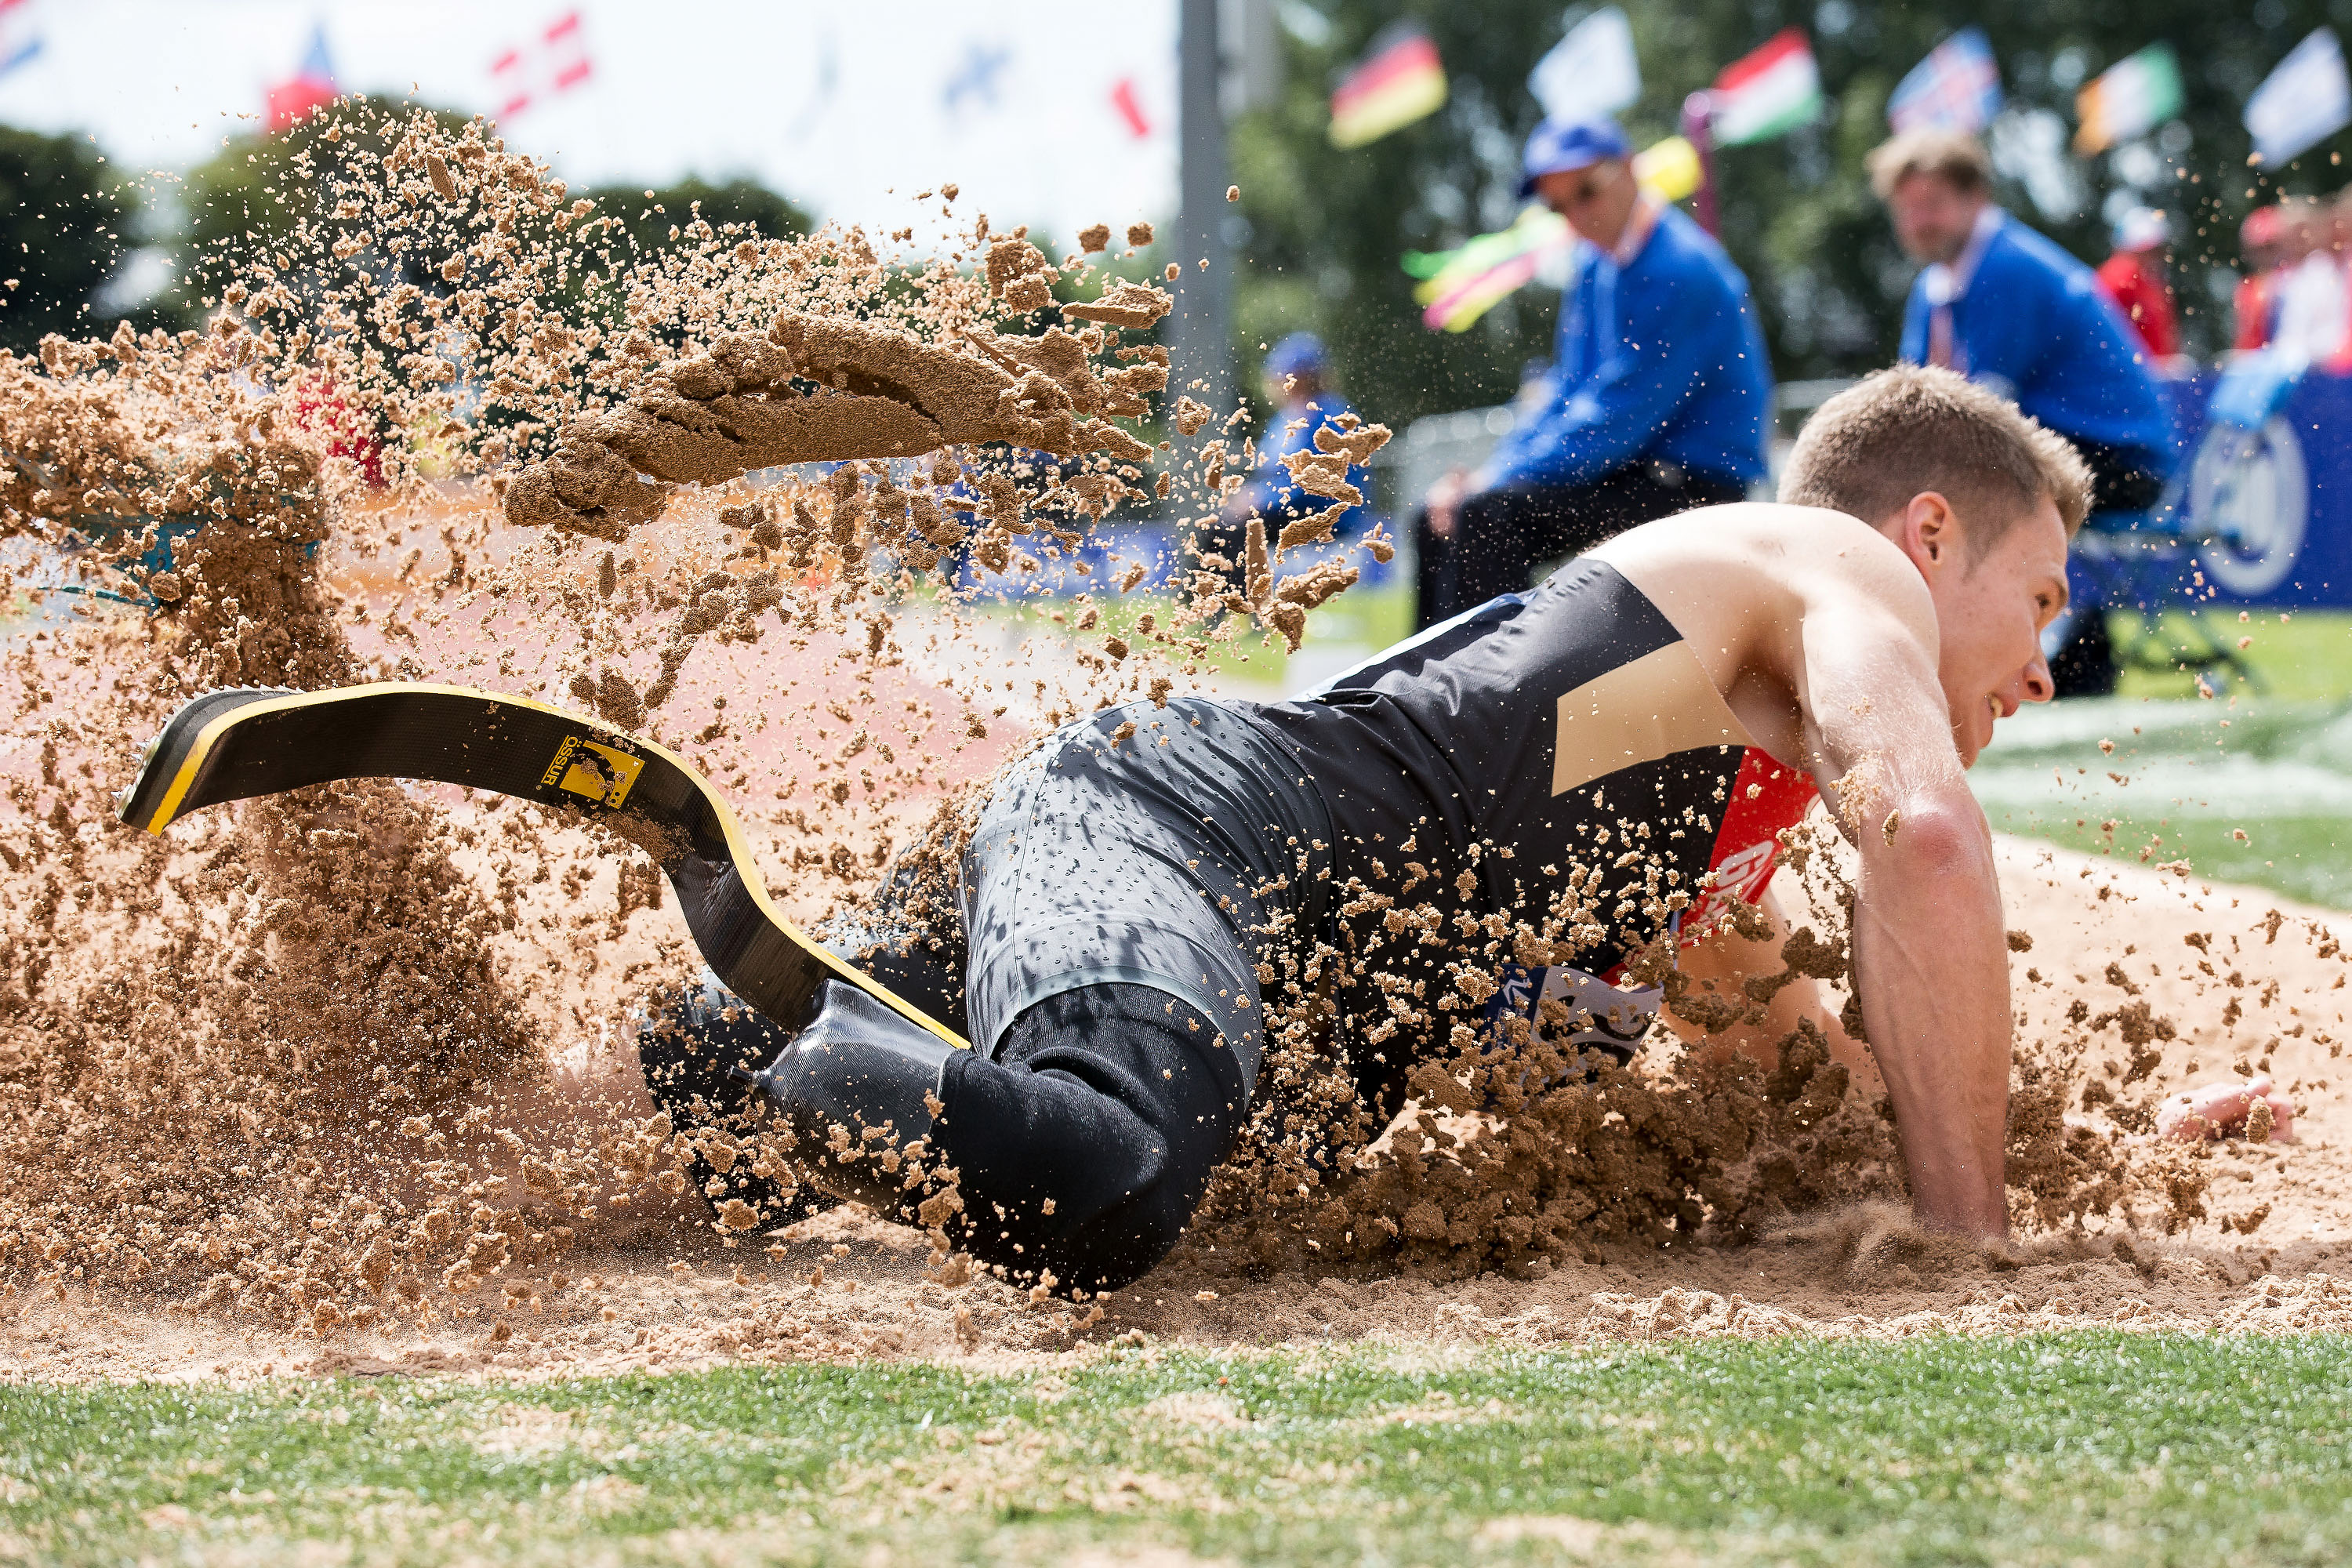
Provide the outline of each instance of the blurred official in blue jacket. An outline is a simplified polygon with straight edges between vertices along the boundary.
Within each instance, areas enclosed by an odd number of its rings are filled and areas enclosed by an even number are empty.
[[[1263,373],[1268,400],[1276,405],[1268,439],[1260,444],[1261,464],[1226,503],[1225,515],[1238,523],[1253,512],[1275,525],[1325,509],[1331,501],[1304,492],[1283,460],[1297,453],[1315,450],[1314,437],[1318,429],[1355,412],[1333,384],[1331,366],[1325,345],[1314,333],[1294,332],[1276,342],[1264,363]],[[1341,516],[1336,526],[1342,534],[1360,527],[1367,518],[1366,506],[1359,504]],[[1349,481],[1369,494],[1370,472],[1363,465],[1353,465],[1349,471]]]
[[[2172,465],[2168,416],[2145,344],[2097,285],[2091,268],[1992,204],[1990,160],[1973,137],[1948,131],[1916,131],[1898,136],[1875,150],[1868,162],[1874,188],[1888,206],[1898,240],[1914,259],[1927,263],[1907,300],[1900,351],[1903,361],[1948,367],[2013,400],[2022,411],[2073,442],[2092,470],[2095,484],[2089,527],[2099,528],[2102,514],[2142,512],[2158,504]],[[2077,636],[2051,659],[2058,696],[2111,693],[2116,679],[2103,616],[2092,609],[2074,618]]]
[[[1266,400],[1275,405],[1266,438],[1259,444],[1260,464],[1224,502],[1216,523],[1201,531],[1198,548],[1228,562],[1227,571],[1238,585],[1247,521],[1253,514],[1265,520],[1270,538],[1278,535],[1281,525],[1330,507],[1332,501],[1305,491],[1283,459],[1315,448],[1314,435],[1328,424],[1355,416],[1352,407],[1335,387],[1328,350],[1316,335],[1302,331],[1276,342],[1262,366]],[[1360,531],[1370,520],[1369,501],[1351,506],[1335,521],[1336,533],[1345,537]],[[1348,481],[1370,498],[1371,480],[1369,467],[1354,463],[1348,470]]]
[[[1452,475],[1432,489],[1414,522],[1420,562],[1420,624],[1426,626],[1527,585],[1537,563],[1581,551],[1633,525],[1696,507],[1740,500],[1765,471],[1765,435],[1772,380],[1746,280],[1720,246],[1686,216],[1640,188],[1623,133],[1612,122],[1544,121],[1526,146],[1521,195],[1540,197],[1580,236],[1570,289],[1563,294],[1555,363],[1535,405],[1475,475]]]

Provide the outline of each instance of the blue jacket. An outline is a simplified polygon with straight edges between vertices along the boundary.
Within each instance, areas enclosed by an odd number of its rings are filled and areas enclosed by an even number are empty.
[[[1665,459],[1706,476],[1747,483],[1765,473],[1764,441],[1772,385],[1768,356],[1744,277],[1717,242],[1681,211],[1668,205],[1631,262],[1622,265],[1591,245],[1579,245],[1572,286],[1563,298],[1554,367],[1539,395],[1538,412],[1507,436],[1485,468],[1491,484],[1560,487],[1589,483],[1637,459]]]
[[[1900,353],[1905,361],[1928,363],[1932,321],[1938,295],[1950,295],[1953,368],[2013,399],[2024,412],[2063,437],[2116,447],[2157,474],[2169,473],[2172,458],[2165,405],[2148,365],[2146,347],[2098,287],[2091,268],[2044,237],[1993,208],[1960,262],[1950,268],[1928,268],[1915,283],[1906,304]]]
[[[1318,511],[1331,504],[1328,500],[1306,493],[1280,459],[1299,451],[1314,450],[1314,434],[1340,416],[1353,412],[1347,401],[1337,393],[1327,391],[1317,394],[1298,409],[1277,408],[1271,416],[1269,438],[1259,447],[1263,460],[1235,498],[1241,510],[1254,511],[1272,522],[1287,521]],[[1368,504],[1349,508],[1335,525],[1340,532],[1353,532],[1367,521],[1371,487],[1370,468],[1356,463],[1348,469],[1348,481],[1365,493]]]

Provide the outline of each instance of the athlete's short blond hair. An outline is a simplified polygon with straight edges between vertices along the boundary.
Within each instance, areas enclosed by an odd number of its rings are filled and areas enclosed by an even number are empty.
[[[2054,504],[2071,540],[2089,510],[2093,479],[2086,465],[2069,442],[2021,412],[2014,404],[1946,369],[1902,364],[1874,374],[1822,404],[1799,434],[1780,480],[1780,500],[1785,503],[1829,508],[1879,527],[1925,491],[1941,493],[1960,515],[1978,559],[2046,497]]]

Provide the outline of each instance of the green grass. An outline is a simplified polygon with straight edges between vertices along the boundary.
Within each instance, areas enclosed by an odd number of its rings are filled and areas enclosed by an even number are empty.
[[[330,1560],[364,1562],[1034,1562],[1157,1547],[1237,1562],[1757,1561],[1832,1563],[2322,1563],[2352,1554],[2352,1343],[2343,1339],[2084,1335],[1867,1344],[1804,1341],[1591,1352],[1487,1353],[1429,1368],[1370,1349],[1221,1356],[1133,1352],[1053,1373],[988,1375],[935,1364],[752,1369],[511,1386],[435,1383],[11,1387],[0,1395],[0,1562]]]
[[[2261,617],[2208,613],[2206,631],[2230,647],[2246,636],[2252,679],[2215,680],[2205,699],[2189,673],[2126,670],[2114,700],[2066,701],[2010,719],[1970,777],[1995,828],[2151,864],[2186,859],[2200,876],[2264,887],[2336,908],[2352,908],[2352,616],[2309,614]],[[2189,640],[2182,616],[2164,625],[2176,647]],[[2130,624],[2120,616],[2112,623],[2120,641]]]
[[[2254,673],[2252,685],[2239,680],[2217,683],[2217,694],[2226,696],[2234,691],[2285,701],[2341,701],[2352,699],[2352,614],[2331,612],[2290,612],[2283,620],[2276,612],[2249,612],[2242,622],[2236,612],[2205,611],[2193,620],[2186,612],[2174,612],[2160,618],[2158,640],[2179,658],[2195,643],[2217,644],[2231,650],[2242,637],[2253,639],[2241,656]],[[2119,691],[2126,697],[2195,698],[2195,678],[2186,670],[2129,669],[2123,673]],[[2134,635],[2134,616],[2110,616],[2111,635],[2119,642]]]

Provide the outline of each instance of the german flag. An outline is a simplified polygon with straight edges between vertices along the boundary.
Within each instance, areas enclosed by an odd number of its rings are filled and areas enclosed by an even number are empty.
[[[1448,83],[1435,46],[1420,24],[1404,20],[1377,34],[1368,53],[1342,79],[1332,94],[1329,139],[1336,147],[1349,148],[1364,145],[1431,114],[1446,102]]]

